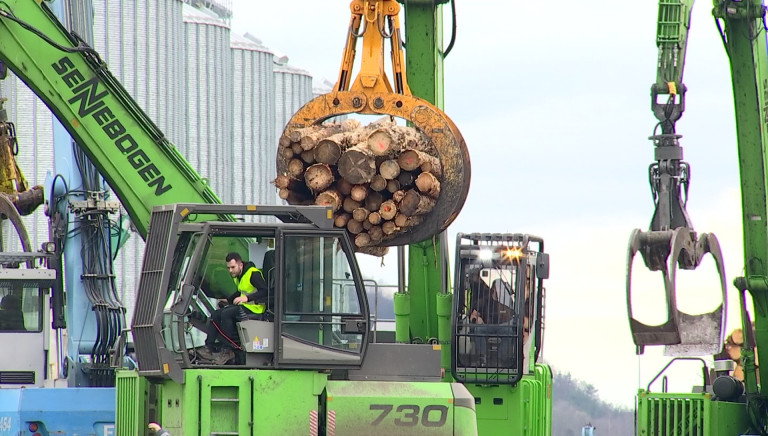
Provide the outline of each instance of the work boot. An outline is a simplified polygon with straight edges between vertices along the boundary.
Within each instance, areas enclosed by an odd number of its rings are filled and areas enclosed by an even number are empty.
[[[212,361],[216,359],[217,353],[212,350],[206,346],[197,350],[197,355],[206,360]]]
[[[212,359],[214,364],[223,365],[235,357],[235,354],[233,350],[229,348],[225,348],[220,352],[215,354],[215,355]]]

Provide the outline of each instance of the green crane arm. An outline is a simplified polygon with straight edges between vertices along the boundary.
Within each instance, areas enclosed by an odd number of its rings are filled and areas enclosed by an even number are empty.
[[[220,203],[219,199],[110,72],[97,53],[67,31],[44,2],[33,0],[7,0],[0,3],[0,59],[42,99],[91,160],[121,200],[142,237],[146,237],[151,211],[154,206],[179,202],[206,203]]]
[[[768,90],[768,58],[765,34],[765,18],[766,9],[761,0],[738,1],[728,0],[715,0],[713,13],[721,33],[730,63],[736,120],[737,142],[740,168],[744,250],[745,262],[745,277],[736,278],[733,283],[742,293],[742,319],[744,323],[745,348],[750,348],[756,344],[758,352],[763,355],[762,360],[768,359],[768,236],[766,200],[767,166],[768,129],[766,125],[766,94]],[[742,354],[747,392],[754,394],[758,391],[753,351],[745,349]],[[751,338],[751,327],[744,307],[745,291],[749,291],[753,299],[755,315],[755,336]],[[764,390],[768,387],[768,371],[760,371],[760,384]]]
[[[656,43],[658,48],[658,64],[656,81],[652,87],[652,108],[657,118],[662,124],[662,133],[674,133],[674,123],[682,114],[684,107],[685,86],[683,84],[683,74],[692,7],[695,0],[659,0]],[[664,104],[659,104],[656,99],[660,95],[679,96],[679,103],[675,103],[674,98]]]

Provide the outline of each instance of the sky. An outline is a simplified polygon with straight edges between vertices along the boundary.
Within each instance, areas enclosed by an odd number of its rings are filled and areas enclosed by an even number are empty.
[[[655,42],[657,7],[655,2],[611,2],[588,8],[579,2],[556,0],[543,7],[537,2],[457,2],[457,33],[455,46],[445,61],[445,111],[462,131],[472,159],[472,179],[466,205],[448,231],[449,241],[459,232],[522,232],[542,236],[551,259],[550,278],[547,282],[546,322],[543,356],[552,366],[594,385],[604,400],[631,407],[638,385],[645,386],[667,361],[658,348],[648,349],[640,359],[635,353],[627,321],[626,256],[630,232],[636,228],[647,229],[654,210],[646,171],[653,160],[653,146],[648,139],[656,123],[650,108],[650,85],[655,81],[657,53]],[[738,170],[733,103],[728,61],[707,3],[694,8],[684,81],[688,89],[685,113],[677,125],[685,155],[693,170],[687,210],[697,232],[717,234],[725,257],[729,302],[727,332],[739,326],[737,293],[729,284],[743,269]],[[290,64],[310,71],[317,83],[336,80],[349,19],[348,1],[295,0],[288,2],[260,2],[234,0],[233,32],[253,34],[275,53],[288,56]],[[718,295],[716,271],[707,258],[700,269],[683,273],[678,281],[680,306],[696,309],[714,307]],[[636,264],[637,309],[650,319],[658,319],[660,279]],[[688,389],[701,373],[683,364],[670,381],[670,389]],[[396,261],[387,256],[383,272],[370,272],[386,282]],[[369,272],[381,262],[364,259],[361,267]],[[445,14],[447,44],[451,19]]]

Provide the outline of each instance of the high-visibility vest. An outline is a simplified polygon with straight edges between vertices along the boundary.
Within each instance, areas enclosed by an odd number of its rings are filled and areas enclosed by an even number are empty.
[[[251,283],[251,276],[254,272],[264,276],[261,270],[255,267],[250,267],[243,275],[241,279],[236,278],[235,276],[234,281],[241,296],[247,296],[247,294],[252,293],[256,288]],[[256,314],[265,313],[266,305],[262,303],[245,302],[241,304],[245,308]]]

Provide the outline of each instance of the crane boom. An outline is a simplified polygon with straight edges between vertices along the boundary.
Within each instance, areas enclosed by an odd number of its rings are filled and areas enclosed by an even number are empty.
[[[0,8],[0,59],[42,99],[96,166],[123,203],[142,237],[146,236],[151,211],[154,206],[172,203],[180,199],[198,203],[221,203],[218,197],[149,118],[107,68],[97,53],[75,36],[68,33],[45,3],[27,0],[5,1]]]

